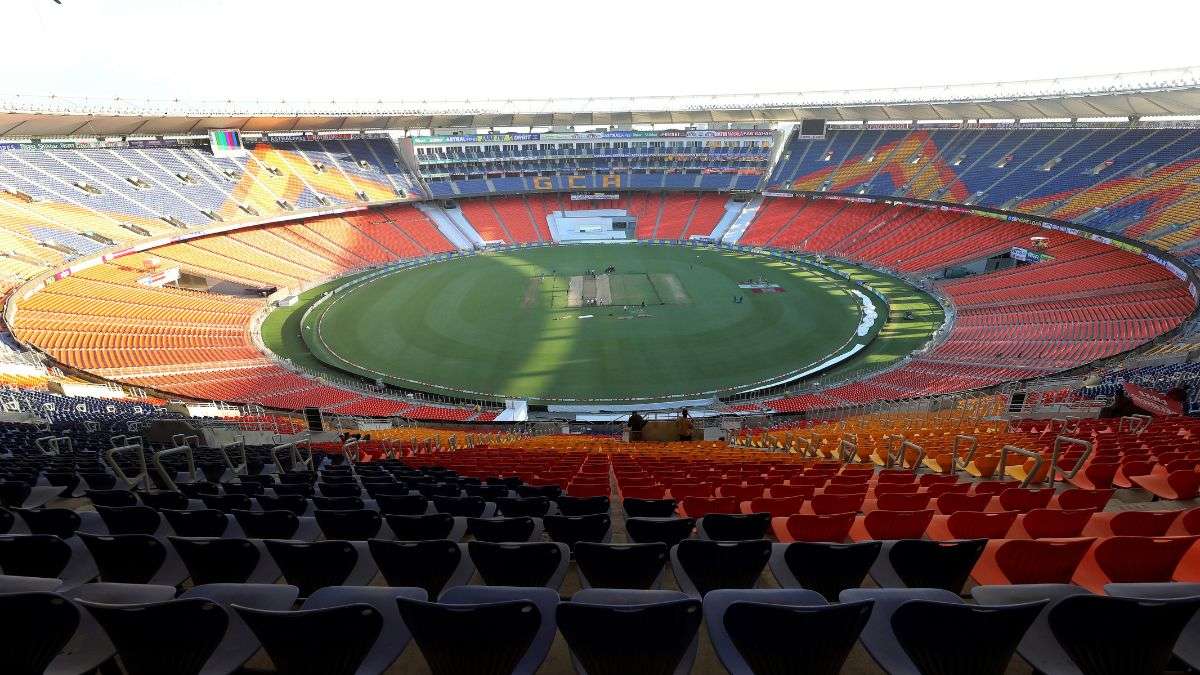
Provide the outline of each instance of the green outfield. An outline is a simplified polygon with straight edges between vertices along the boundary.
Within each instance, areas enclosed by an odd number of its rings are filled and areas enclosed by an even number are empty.
[[[870,272],[857,275],[896,301],[921,311],[918,319],[898,325],[881,306],[879,320],[866,337],[855,335],[862,313],[848,282],[813,267],[760,255],[709,249],[628,244],[545,247],[469,256],[380,276],[329,297],[309,313],[302,327],[300,317],[322,293],[346,280],[306,293],[298,305],[271,313],[261,331],[268,347],[312,372],[344,371],[434,393],[472,397],[528,399],[533,402],[659,400],[720,395],[819,364],[861,342],[869,346],[835,369],[841,371],[877,366],[900,357],[921,344],[942,320],[934,301],[904,284]],[[758,293],[738,287],[743,282],[767,283],[774,292]]]

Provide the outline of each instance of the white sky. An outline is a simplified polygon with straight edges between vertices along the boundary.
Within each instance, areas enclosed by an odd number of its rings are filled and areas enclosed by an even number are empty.
[[[736,93],[899,86],[1045,78],[1200,65],[1195,39],[1200,1],[1155,2],[1144,11],[1126,1],[1012,0],[984,4],[975,0],[928,0],[816,4],[802,0],[731,2],[529,0],[505,3],[464,0],[449,3],[385,0],[64,0],[3,0],[3,30],[0,36],[0,93],[95,97],[269,100],[375,100]]]

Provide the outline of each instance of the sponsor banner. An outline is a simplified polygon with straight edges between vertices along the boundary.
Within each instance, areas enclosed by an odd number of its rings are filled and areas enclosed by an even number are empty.
[[[1156,391],[1130,383],[1124,383],[1124,389],[1126,394],[1136,406],[1156,415],[1179,415],[1183,413],[1182,403]]]
[[[1187,272],[1175,264],[1152,253],[1146,251],[1145,257],[1165,268],[1180,279],[1185,281],[1189,278]]]
[[[536,176],[530,178],[530,184],[533,190],[546,191],[601,190],[622,189],[624,176],[620,174],[602,174],[590,175],[570,175]]]
[[[789,198],[794,196],[793,193],[784,192],[766,191],[762,191],[760,195],[767,197],[784,197]]]
[[[1051,259],[1050,256],[1023,248],[1013,246],[1010,251],[1010,257],[1018,261],[1035,263]]]
[[[621,195],[613,193],[570,193],[570,201],[595,200],[619,200]]]

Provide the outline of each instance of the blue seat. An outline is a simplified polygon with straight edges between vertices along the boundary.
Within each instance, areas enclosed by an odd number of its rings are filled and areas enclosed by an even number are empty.
[[[1200,596],[1200,583],[1178,583],[1114,583],[1105,585],[1105,592],[1111,596],[1134,598],[1168,600],[1196,597]],[[1184,628],[1175,644],[1174,654],[1194,670],[1200,671],[1200,613],[1197,613]]]
[[[395,587],[415,587],[424,589],[430,597],[436,598],[444,589],[466,584],[475,571],[474,563],[468,554],[466,545],[447,540],[413,541],[395,541],[369,540],[368,545],[375,562],[388,585]]]
[[[773,544],[769,564],[773,574],[783,588],[802,588],[817,591],[829,602],[837,602],[841,590],[860,587],[880,552],[883,543],[875,541],[857,543],[799,542]]]
[[[491,586],[542,587],[559,589],[566,574],[570,558],[570,552],[566,544],[555,542],[499,543],[473,541],[468,543],[469,554],[485,584]]]
[[[293,611],[277,611],[246,608],[235,604],[234,609],[256,635],[275,666],[275,672],[290,675],[352,675],[356,673],[374,647],[383,629],[384,620],[380,611],[370,604],[354,603],[337,605],[318,609],[304,609]],[[319,636],[319,639],[297,639],[298,636]]]
[[[1049,612],[1062,600],[1069,597],[1090,594],[1085,588],[1071,584],[1019,584],[1015,585],[992,585],[978,586],[972,589],[971,594],[980,604],[991,605],[1014,604],[1044,600],[1048,603],[1024,635],[1017,648],[1018,654],[1036,670],[1042,672],[1069,675],[1082,675],[1080,671],[1055,637],[1049,626]]]
[[[673,572],[681,590],[694,597],[702,597],[712,590],[724,588],[746,589],[755,587],[771,555],[771,543],[768,539],[730,542],[692,539],[682,541],[671,549],[670,555]]]
[[[1184,629],[1200,609],[1200,596],[1166,599],[1156,599],[1077,595],[1062,599],[1048,614],[1049,626],[1059,643],[1081,671],[1090,675],[1148,675],[1166,670],[1175,647]]]

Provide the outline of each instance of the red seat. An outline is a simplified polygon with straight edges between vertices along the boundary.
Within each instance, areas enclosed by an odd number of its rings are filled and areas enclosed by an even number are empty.
[[[722,513],[733,514],[740,513],[739,506],[739,500],[733,497],[688,497],[681,500],[679,510],[683,516],[691,518],[700,518],[711,513]]]
[[[1200,508],[1194,508],[1184,512],[1174,523],[1169,533],[1171,535],[1200,535]]]
[[[1132,482],[1150,492],[1155,498],[1172,501],[1193,499],[1200,495],[1200,473],[1193,469],[1182,469],[1169,472],[1165,475],[1154,473],[1142,476],[1131,477]]]
[[[760,485],[721,485],[716,488],[717,495],[721,497],[733,497],[740,501],[745,501],[764,496],[764,486]]]
[[[977,495],[984,494],[995,495],[1009,489],[1018,488],[1020,484],[1016,481],[1004,480],[986,480],[975,483],[973,493]]]
[[[857,515],[851,511],[846,513],[814,515],[808,514],[797,514],[772,519],[772,529],[779,542],[786,543],[797,541],[841,543],[845,541]]]
[[[1029,538],[1033,539],[1050,538],[1074,538],[1080,536],[1095,513],[1092,509],[1034,509],[1018,517],[1009,538]]]
[[[609,483],[597,484],[573,482],[567,486],[566,492],[569,496],[578,497],[589,497],[610,496],[611,490]]]
[[[815,496],[804,504],[801,512],[819,515],[837,514],[849,512],[856,513],[861,510],[866,495],[840,495],[822,494]]]
[[[1120,467],[1119,462],[1100,462],[1095,460],[1070,479],[1066,479],[1070,484],[1078,488],[1092,490],[1111,488],[1116,474]]]
[[[866,473],[860,474],[852,474],[848,475],[844,474],[831,476],[828,483],[829,486],[844,485],[866,485],[870,479],[870,474]]]
[[[958,484],[958,475],[922,474],[918,481],[921,486],[946,485],[953,485]],[[971,483],[962,483],[969,488]]]
[[[876,497],[893,494],[915,494],[921,489],[920,485],[914,482],[909,483],[882,483],[878,484],[873,488],[873,492]]]
[[[688,484],[678,483],[670,487],[670,497],[681,501],[690,497],[711,497],[713,493],[712,487],[707,484],[702,484],[690,483]]]
[[[938,512],[944,515],[949,515],[961,511],[985,511],[993,497],[988,494],[977,494],[971,495],[956,493],[948,493],[940,496],[936,501]]]
[[[1128,488],[1133,487],[1132,477],[1149,475],[1153,470],[1156,462],[1147,459],[1145,460],[1135,460],[1123,462],[1117,471],[1112,482],[1114,486],[1122,488]]]
[[[1058,494],[1050,503],[1060,508],[1070,510],[1087,508],[1096,511],[1102,511],[1114,493],[1114,489],[1098,490],[1070,489]]]
[[[651,499],[664,499],[666,490],[662,485],[651,485],[647,486],[635,485],[630,486],[623,486],[621,490],[621,497],[626,498]]]
[[[746,513],[753,513],[768,512],[774,517],[782,517],[798,513],[806,499],[802,496],[781,498],[769,497],[761,497],[747,501],[741,502],[741,512]]]
[[[934,498],[939,497],[944,494],[953,493],[965,494],[969,493],[972,483],[935,483],[924,488],[924,492]]]
[[[801,497],[808,498],[812,497],[816,489],[814,486],[806,485],[773,485],[768,488],[768,493],[771,498],[784,498]]]
[[[1153,537],[1166,535],[1181,511],[1125,511],[1123,512],[1103,512],[1095,514],[1084,531],[1085,536],[1101,537],[1122,536],[1136,536]]]
[[[998,495],[999,506],[1004,510],[1024,513],[1034,509],[1047,507],[1055,493],[1052,488],[1036,489],[1019,488],[1004,491]]]
[[[866,483],[856,484],[845,485],[833,484],[827,485],[821,493],[828,495],[860,495],[865,498],[870,486]]]
[[[927,531],[927,536],[931,539],[945,541],[960,539],[1006,539],[1019,513],[1015,511],[995,512],[967,511],[959,511],[948,515],[941,515],[934,519]]]
[[[1066,584],[1070,582],[1080,563],[1095,541],[1091,538],[1029,540],[1025,539],[994,540],[989,542],[971,574],[978,585],[989,585],[1052,583]]]
[[[915,511],[927,508],[932,497],[928,494],[914,493],[916,494],[886,494],[878,497],[874,502],[872,510],[907,511]],[[864,511],[868,510],[864,501]]]
[[[905,484],[917,482],[917,475],[910,472],[901,472],[881,471],[878,477],[878,484]]]
[[[923,538],[928,527],[934,516],[933,509],[908,511],[895,511],[881,510],[873,511],[857,518],[849,534],[852,541],[914,539]]]
[[[1171,582],[1182,558],[1200,537],[1195,536],[1175,537],[1132,537],[1116,536],[1099,541],[1082,561],[1073,578],[1073,582],[1097,594],[1103,593],[1103,586],[1108,583]]]

